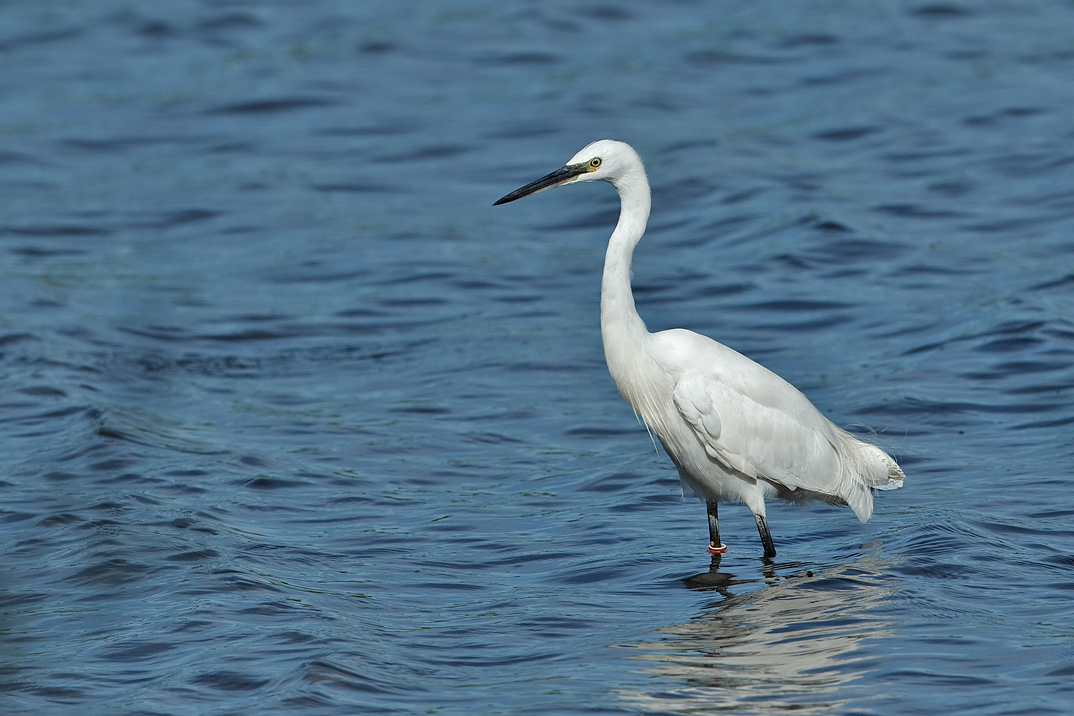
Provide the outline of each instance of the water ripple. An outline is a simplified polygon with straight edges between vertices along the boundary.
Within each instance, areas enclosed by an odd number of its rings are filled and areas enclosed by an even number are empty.
[[[821,8],[762,2],[712,8],[691,4],[419,4],[317,0],[271,6],[69,3],[48,12],[21,2],[0,5],[0,179],[6,199],[0,238],[0,533],[5,543],[0,601],[0,699],[9,713],[590,713],[1000,713],[1069,711],[1074,550],[1069,504],[1074,346],[1069,307],[1073,164],[1069,141],[1071,6],[929,3]],[[702,505],[681,499],[675,471],[619,398],[603,364],[598,315],[601,257],[618,213],[613,190],[600,184],[493,210],[496,197],[557,167],[587,141],[608,135],[632,142],[647,161],[654,213],[634,263],[637,307],[651,330],[685,326],[726,342],[797,384],[832,419],[885,444],[908,470],[906,487],[879,495],[869,524],[832,505],[768,508],[781,560],[762,561],[748,510],[730,504],[720,517],[732,551],[711,563]]]

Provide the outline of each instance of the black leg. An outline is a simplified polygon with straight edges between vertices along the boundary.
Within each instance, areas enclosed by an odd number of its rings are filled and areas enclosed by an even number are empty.
[[[764,517],[758,514],[754,514],[758,529],[764,550],[764,557],[770,558],[776,556],[776,551],[774,547],[773,542]]]
[[[714,555],[726,552],[726,546],[722,544],[719,534],[718,523],[718,503],[715,501],[706,501],[708,516],[710,539],[709,552]]]

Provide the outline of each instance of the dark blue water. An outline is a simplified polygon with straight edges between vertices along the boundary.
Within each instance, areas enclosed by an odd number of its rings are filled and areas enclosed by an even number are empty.
[[[9,714],[540,714],[647,713],[1062,714],[1074,700],[1074,404],[1074,6],[1068,3],[494,2],[45,2],[25,0],[0,4],[0,713]],[[881,494],[868,525],[837,507],[768,508],[779,557],[766,564],[747,509],[723,509],[727,557],[710,569],[703,506],[681,498],[675,474],[617,394],[603,364],[597,309],[601,261],[618,205],[609,186],[573,187],[493,210],[492,200],[559,166],[589,141],[610,136],[635,145],[655,186],[653,219],[634,261],[637,303],[650,328],[691,327],[745,352],[797,384],[836,423],[870,429],[907,469],[905,489]]]

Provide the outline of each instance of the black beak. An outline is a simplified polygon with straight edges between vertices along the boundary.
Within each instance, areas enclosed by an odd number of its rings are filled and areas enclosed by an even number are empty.
[[[503,197],[494,203],[493,206],[504,204],[547,189],[552,188],[588,171],[586,163],[565,166]]]

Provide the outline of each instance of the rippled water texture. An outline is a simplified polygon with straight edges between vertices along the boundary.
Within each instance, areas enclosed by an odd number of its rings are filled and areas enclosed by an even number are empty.
[[[1074,4],[1050,2],[544,2],[320,0],[138,3],[17,0],[0,4],[0,706],[2,714],[490,714],[645,713],[1064,714],[1074,701],[1074,511],[1070,495],[1074,446]],[[598,327],[599,271],[618,203],[606,185],[568,188],[493,209],[494,199],[558,167],[586,143],[605,136],[629,141],[646,160],[654,190],[654,218],[635,258],[636,302],[651,329],[684,326],[713,336],[789,378],[837,423],[873,430],[908,472],[905,489],[881,494],[868,525],[830,505],[768,508],[779,557],[767,564],[746,508],[722,510],[727,557],[710,567],[703,506],[682,499],[674,472],[617,394],[604,366]]]

